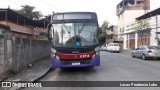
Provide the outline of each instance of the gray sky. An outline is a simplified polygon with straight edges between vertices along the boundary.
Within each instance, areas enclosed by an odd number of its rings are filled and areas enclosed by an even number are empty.
[[[56,12],[60,12],[77,11],[91,11],[96,12],[98,16],[100,26],[102,24],[104,20],[107,20],[112,24],[116,25],[117,23],[116,9],[116,5],[123,0],[0,0],[0,8],[7,8],[9,6],[14,9],[20,9],[21,7],[21,5],[25,5],[25,4],[33,6],[37,7],[36,8],[35,10],[41,11],[43,14],[44,15],[51,14],[52,11]],[[160,0],[150,0],[151,4],[151,10],[156,9],[154,8],[160,7]]]

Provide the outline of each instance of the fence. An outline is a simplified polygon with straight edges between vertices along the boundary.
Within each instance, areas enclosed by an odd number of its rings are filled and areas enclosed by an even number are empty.
[[[14,37],[12,41],[13,43],[13,69],[14,71],[18,71],[22,69],[24,68],[22,67],[26,67],[29,64],[35,62],[37,60],[43,59],[44,58],[50,55],[50,43],[48,41],[38,40],[34,40],[22,38]]]
[[[42,40],[36,40],[24,38],[16,37],[12,37],[11,39],[11,34],[12,33],[8,32],[3,34],[0,34],[0,80],[5,78],[7,75],[8,71],[11,71],[18,72],[24,69],[27,65],[32,63],[36,61],[44,58],[50,55],[50,42]]]

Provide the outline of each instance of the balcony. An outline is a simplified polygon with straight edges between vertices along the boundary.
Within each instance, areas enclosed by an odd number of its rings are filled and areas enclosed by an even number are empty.
[[[152,24],[150,19],[145,19],[143,20],[135,21],[135,22],[128,24],[125,26],[125,30],[124,33],[136,32],[139,31],[150,30],[153,26],[152,27],[153,22]]]
[[[108,35],[113,35],[113,32],[112,31],[108,31],[107,34]]]

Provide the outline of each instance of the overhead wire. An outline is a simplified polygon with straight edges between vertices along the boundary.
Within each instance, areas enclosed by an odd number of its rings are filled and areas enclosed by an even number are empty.
[[[56,9],[58,11],[64,11],[58,7],[55,6],[49,3],[42,0],[38,0],[40,1],[44,4],[45,4],[50,7]]]

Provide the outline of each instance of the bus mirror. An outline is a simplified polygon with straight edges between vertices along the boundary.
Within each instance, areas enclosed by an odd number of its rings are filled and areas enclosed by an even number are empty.
[[[48,40],[49,40],[53,39],[53,35],[52,28],[52,24],[50,24],[52,23],[48,24],[47,28],[48,32]]]

